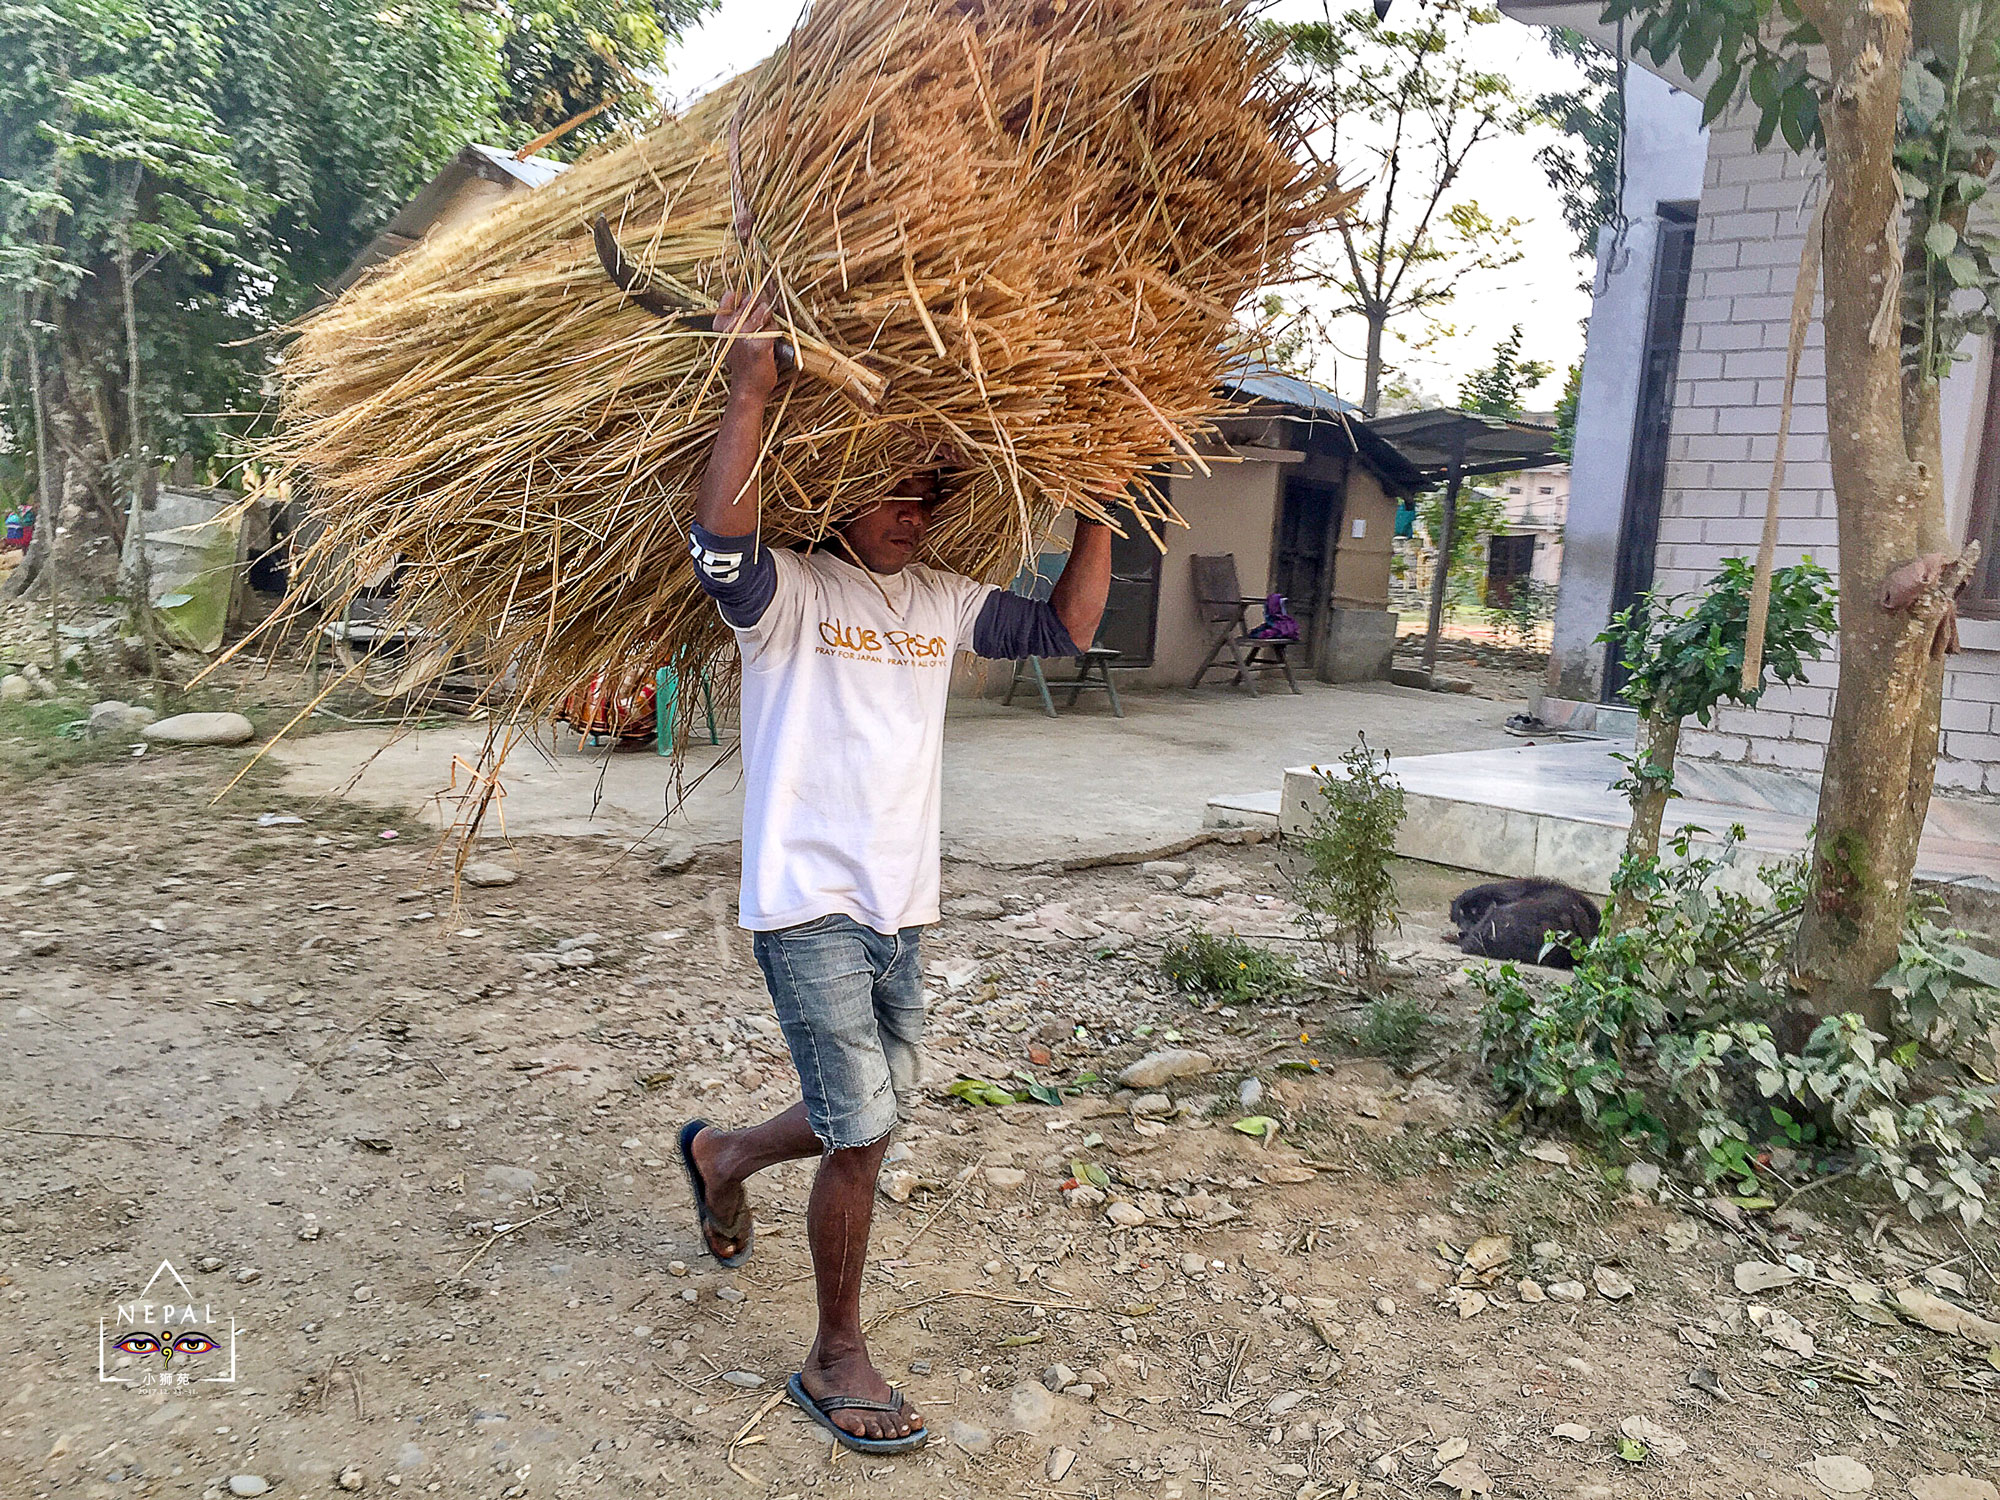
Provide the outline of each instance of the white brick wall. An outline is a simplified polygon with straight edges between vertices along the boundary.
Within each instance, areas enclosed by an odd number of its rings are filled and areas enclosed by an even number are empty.
[[[1731,556],[1753,557],[1759,543],[1780,403],[1792,297],[1809,210],[1802,213],[1817,166],[1776,145],[1760,154],[1751,145],[1751,121],[1731,118],[1712,126],[1679,363],[1654,582],[1662,592],[1693,593]],[[1780,507],[1778,565],[1809,556],[1838,574],[1837,530],[1827,447],[1822,329],[1815,309],[1802,357]],[[1756,710],[1724,709],[1707,730],[1690,723],[1682,741],[1687,753],[1810,771],[1821,767],[1838,671],[1831,660],[1812,665],[1808,686],[1771,690]],[[2000,793],[2000,651],[1975,649],[1950,659],[1937,785]]]

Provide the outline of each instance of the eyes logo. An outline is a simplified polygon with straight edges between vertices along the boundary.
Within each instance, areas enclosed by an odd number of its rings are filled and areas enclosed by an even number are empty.
[[[135,1300],[119,1303],[110,1317],[99,1317],[99,1382],[144,1387],[236,1382],[236,1320],[197,1298],[170,1262],[164,1260]],[[172,1279],[164,1301],[150,1300],[163,1277]],[[226,1355],[226,1364],[201,1356]],[[159,1368],[149,1368],[156,1355]]]
[[[158,1335],[142,1330],[127,1335],[116,1342],[112,1347],[123,1352],[142,1356],[158,1353],[169,1365],[176,1354],[193,1355],[211,1352],[220,1346],[206,1333],[195,1329],[175,1336],[170,1329],[163,1329]]]

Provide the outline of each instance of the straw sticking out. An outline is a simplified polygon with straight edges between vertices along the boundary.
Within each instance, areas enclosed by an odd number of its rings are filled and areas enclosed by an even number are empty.
[[[821,538],[916,466],[948,451],[956,463],[927,560],[974,576],[1003,577],[1038,548],[1063,509],[1102,519],[1126,505],[1149,536],[1177,518],[1140,476],[1190,455],[1208,427],[1234,309],[1353,198],[1302,159],[1296,107],[1238,4],[1211,0],[821,0],[778,54],[748,75],[485,218],[421,244],[306,322],[288,354],[281,458],[307,473],[322,533],[303,558],[297,599],[337,600],[400,560],[398,606],[408,622],[503,676],[503,709],[538,716],[597,670],[717,658],[728,634],[696,586],[684,537],[726,394],[719,340],[696,321],[729,287],[761,287],[800,366],[768,418],[763,539],[774,546]],[[616,287],[599,265],[589,226],[602,213],[658,306],[690,312],[658,317]]]

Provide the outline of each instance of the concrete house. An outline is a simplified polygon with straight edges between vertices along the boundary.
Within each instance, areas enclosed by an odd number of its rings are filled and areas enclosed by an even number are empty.
[[[1754,117],[1732,112],[1704,130],[1693,81],[1635,58],[1627,79],[1623,221],[1601,231],[1580,401],[1551,668],[1539,714],[1550,723],[1630,729],[1615,697],[1621,674],[1595,639],[1613,614],[1648,589],[1674,594],[1696,591],[1728,556],[1754,556],[1762,530],[1800,251],[1819,188],[1819,162],[1776,146],[1753,148]],[[2000,566],[1995,566],[1996,492],[2000,492],[2000,392],[1992,340],[1980,341],[1947,381],[1942,405],[1948,523],[1955,538],[1981,540],[1987,561],[1960,604],[1963,653],[1948,659],[1938,787],[2000,793]],[[1814,665],[1807,685],[1769,691],[1756,710],[1722,710],[1709,730],[1688,726],[1683,752],[1814,773],[1823,764],[1837,673],[1832,659]],[[1838,575],[1837,533],[1828,453],[1822,330],[1815,316],[1803,354],[1781,500],[1778,564],[1810,556]],[[1596,5],[1556,0],[1502,0],[1502,10],[1522,22],[1568,26],[1615,47]]]
[[[1176,464],[1158,479],[1185,525],[1166,530],[1163,553],[1137,526],[1114,541],[1113,582],[1098,643],[1119,651],[1119,681],[1161,688],[1188,687],[1215,639],[1195,593],[1191,557],[1231,553],[1245,597],[1282,593],[1301,628],[1301,643],[1290,654],[1295,673],[1333,682],[1386,677],[1396,633],[1389,592],[1397,500],[1422,486],[1421,473],[1400,451],[1362,422],[1355,407],[1318,386],[1256,361],[1244,361],[1227,373],[1220,389],[1233,408],[1215,423],[1221,440],[1202,453],[1207,473],[1190,463]],[[1061,569],[1062,552],[1043,557],[1039,570],[1049,578]],[[1209,684],[1225,682],[1228,674],[1211,674]]]
[[[1496,486],[1506,515],[1503,529],[1489,540],[1488,559],[1489,600],[1496,582],[1524,576],[1553,590],[1559,582],[1571,482],[1570,465],[1558,463],[1507,476]]]

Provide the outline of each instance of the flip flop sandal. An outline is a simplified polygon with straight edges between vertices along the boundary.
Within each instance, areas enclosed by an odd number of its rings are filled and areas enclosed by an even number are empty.
[[[788,1379],[788,1391],[792,1399],[810,1418],[830,1432],[845,1447],[864,1454],[879,1455],[903,1453],[923,1445],[929,1437],[928,1427],[921,1427],[906,1436],[884,1439],[869,1439],[849,1433],[832,1421],[832,1414],[844,1410],[876,1412],[894,1415],[907,1410],[907,1402],[902,1393],[892,1387],[893,1400],[886,1402],[856,1397],[838,1396],[816,1401],[804,1387],[801,1375],[795,1373]]]
[[[736,1226],[722,1224],[710,1211],[702,1178],[694,1160],[692,1144],[699,1131],[710,1127],[711,1122],[698,1118],[686,1122],[680,1130],[677,1144],[696,1209],[703,1248],[725,1268],[734,1269],[745,1263],[750,1255],[754,1238],[754,1222],[746,1208],[739,1236]],[[711,1232],[724,1239],[741,1239],[741,1248],[736,1254],[726,1257],[716,1253],[710,1236]]]

